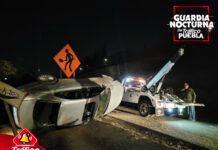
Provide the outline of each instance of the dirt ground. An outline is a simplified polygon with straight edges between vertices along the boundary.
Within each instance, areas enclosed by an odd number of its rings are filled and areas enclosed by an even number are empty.
[[[136,110],[128,108],[128,107],[119,106],[115,111],[111,112],[108,116],[133,124],[136,126],[140,126],[140,127],[149,129],[155,132],[155,131],[162,134],[167,135],[176,139],[180,139],[182,141],[210,149],[218,149],[218,125],[196,121],[192,121],[186,120],[180,118],[163,116],[161,117],[156,117],[155,115],[151,115],[146,117],[141,117]],[[158,138],[161,139],[161,137]],[[164,138],[163,141],[164,143]]]

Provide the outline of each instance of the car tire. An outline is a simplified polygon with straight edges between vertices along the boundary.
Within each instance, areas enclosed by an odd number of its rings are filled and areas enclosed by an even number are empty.
[[[150,112],[150,108],[148,102],[144,100],[143,100],[139,102],[138,107],[139,114],[144,117],[146,117]]]

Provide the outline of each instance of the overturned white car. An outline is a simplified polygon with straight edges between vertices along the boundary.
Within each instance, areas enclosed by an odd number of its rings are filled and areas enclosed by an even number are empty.
[[[26,96],[23,101],[19,109],[13,107],[13,113],[16,124],[19,127],[25,127],[29,129],[33,129],[38,128],[45,126],[72,126],[87,123],[91,119],[104,115],[110,112],[116,108],[120,104],[123,94],[123,88],[120,82],[115,81],[111,78],[107,76],[98,77],[94,78],[82,79],[55,79],[54,77],[47,75],[43,75],[39,77],[39,80],[40,81],[21,86],[18,89],[26,93]]]

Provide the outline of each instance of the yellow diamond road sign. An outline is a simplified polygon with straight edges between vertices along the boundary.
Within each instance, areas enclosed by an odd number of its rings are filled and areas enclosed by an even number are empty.
[[[0,99],[9,104],[18,108],[19,108],[24,98],[25,94],[24,92],[20,91],[9,85],[5,83],[0,81]]]
[[[62,48],[59,52],[54,58],[54,59],[59,66],[68,78],[72,77],[71,76],[79,66],[80,64],[80,62],[73,50],[68,43],[64,48]]]

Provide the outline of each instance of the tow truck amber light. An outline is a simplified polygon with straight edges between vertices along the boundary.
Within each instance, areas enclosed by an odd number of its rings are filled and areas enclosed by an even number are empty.
[[[139,80],[140,83],[145,83],[145,80]]]

